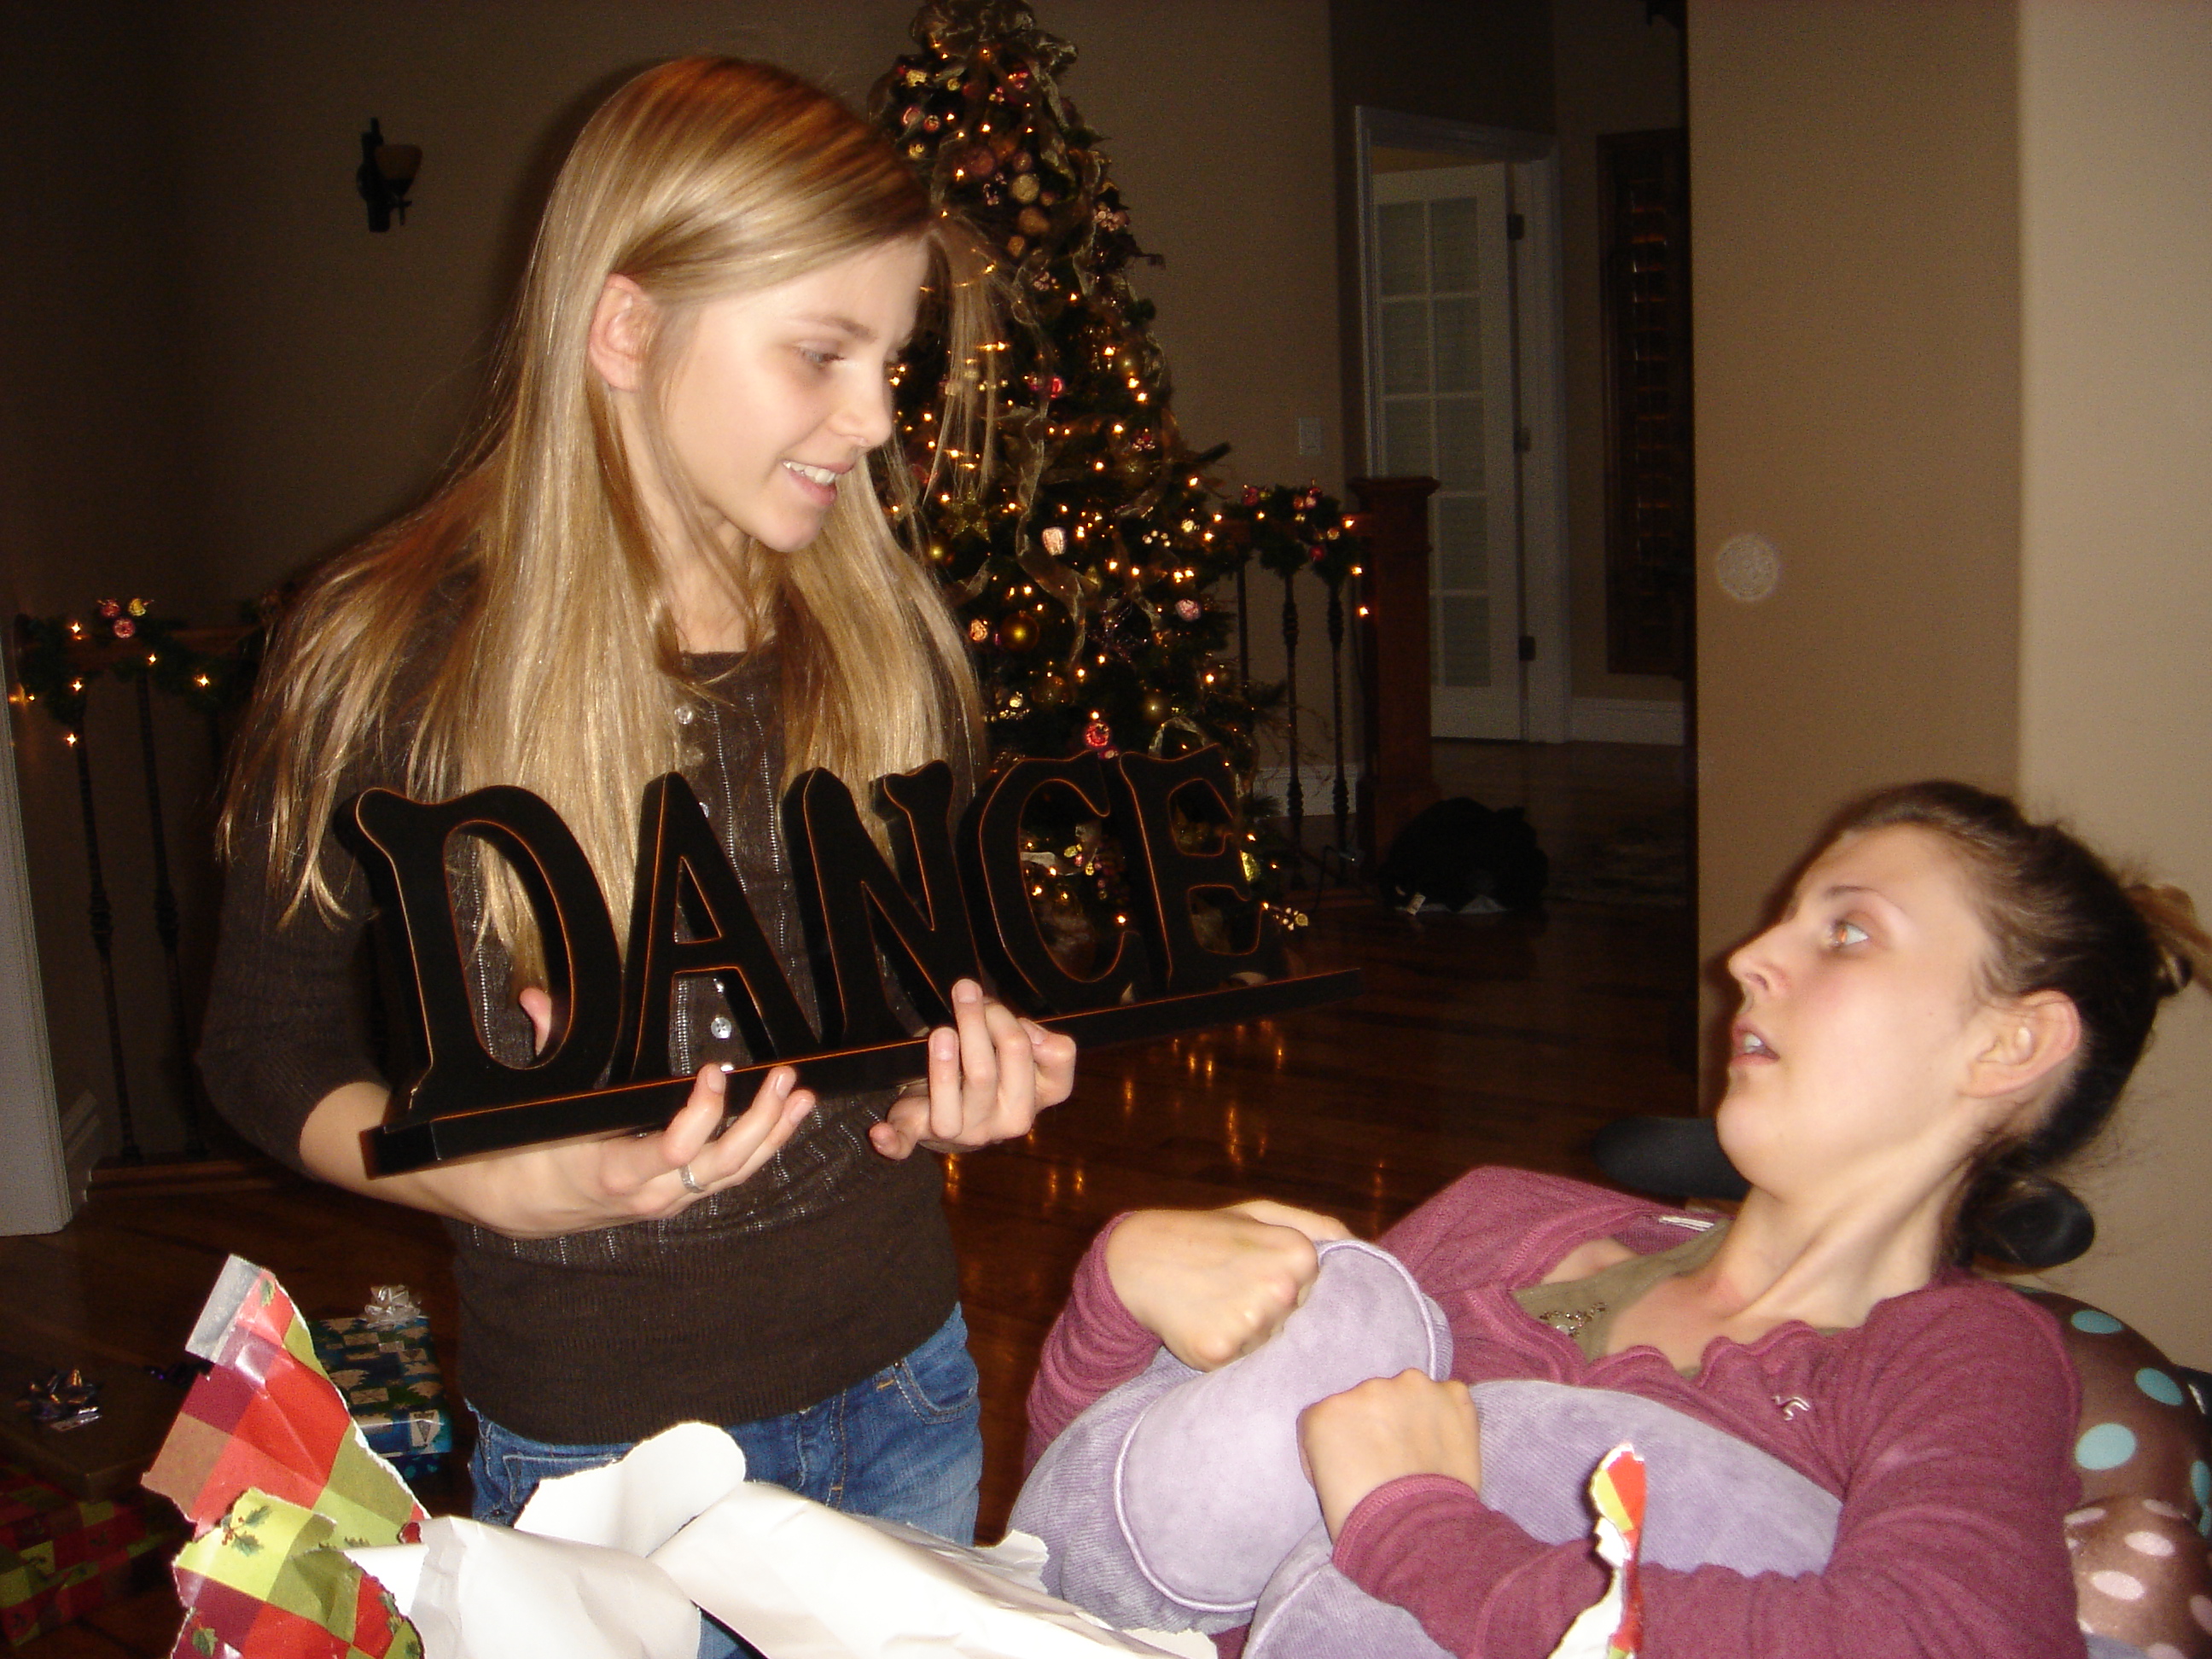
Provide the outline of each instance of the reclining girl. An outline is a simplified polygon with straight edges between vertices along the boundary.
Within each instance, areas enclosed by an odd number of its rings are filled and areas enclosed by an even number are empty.
[[[1923,783],[1875,794],[1843,812],[1806,867],[1780,920],[1729,958],[1741,994],[1718,1133],[1751,1189],[1733,1221],[1691,1236],[1659,1206],[1563,1179],[1502,1169],[1474,1170],[1400,1223],[1382,1239],[1449,1321],[1451,1380],[1408,1370],[1322,1399],[1298,1419],[1299,1443],[1340,1571],[1369,1595],[1407,1610],[1450,1653],[1506,1659],[1547,1655],[1607,1581],[1586,1540],[1544,1543],[1482,1501],[1483,1427],[1468,1384],[1527,1378],[1639,1395],[1762,1449],[1841,1500],[1826,1566],[1801,1577],[1645,1567],[1644,1655],[2081,1655],[2063,1520],[2081,1489],[2071,1458],[2080,1390],[2050,1313],[1965,1269],[1979,1229],[2013,1192],[2084,1147],[2108,1119],[2163,1001],[2212,963],[2212,948],[2178,890],[2126,884],[2063,829],[2028,823],[2010,801],[1955,783]],[[1260,1201],[1212,1212],[1141,1212],[1119,1218],[1094,1244],[1047,1344],[1030,1403],[1033,1458],[1089,1404],[1169,1352],[1206,1371],[1264,1345],[1315,1283],[1317,1245],[1348,1236],[1333,1219]]]

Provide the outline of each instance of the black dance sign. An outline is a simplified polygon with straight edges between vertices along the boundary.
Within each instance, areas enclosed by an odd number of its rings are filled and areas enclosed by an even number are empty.
[[[731,1073],[730,1098],[746,1101],[773,1066],[790,1063],[817,1092],[887,1087],[927,1071],[927,1038],[909,1037],[890,1004],[879,965],[886,961],[910,1004],[930,1025],[950,1024],[954,981],[978,978],[1032,1018],[1088,1047],[1164,1036],[1337,1000],[1358,994],[1358,970],[1284,977],[1281,942],[1271,918],[1255,906],[1250,944],[1226,952],[1206,948],[1194,927],[1190,896],[1205,892],[1249,902],[1238,848],[1225,833],[1210,850],[1189,851],[1176,840],[1170,803],[1186,789],[1212,798],[1203,816],[1227,822],[1232,781],[1223,751],[1216,746],[1170,760],[1139,754],[1017,762],[999,773],[953,827],[953,777],[944,762],[877,781],[874,793],[894,850],[885,860],[840,780],[817,769],[793,783],[782,809],[817,987],[820,1030],[805,1017],[695,794],[679,774],[665,774],[646,790],[626,953],[587,859],[547,803],[519,787],[491,787],[434,805],[374,788],[348,802],[340,827],[375,890],[394,1008],[395,1115],[371,1138],[380,1174],[570,1136],[660,1127],[683,1106],[694,1079],[668,1074],[669,1018],[678,975],[714,975],[757,1062]],[[524,886],[544,943],[553,1028],[533,1064],[510,1067],[492,1057],[478,1036],[447,873],[448,842],[465,833],[502,854]],[[1053,956],[1031,908],[1020,842],[1024,810],[1046,790],[1064,792],[1113,827],[1123,847],[1135,927],[1122,928],[1089,977],[1073,975]]]

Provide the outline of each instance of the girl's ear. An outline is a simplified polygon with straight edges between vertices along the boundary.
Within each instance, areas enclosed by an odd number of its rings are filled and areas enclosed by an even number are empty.
[[[644,385],[646,359],[654,320],[655,305],[633,279],[617,273],[608,276],[595,307],[587,342],[587,355],[594,370],[611,391],[637,392]]]
[[[2072,1000],[2062,993],[2046,989],[1985,1012],[1985,1045],[1973,1062],[1968,1093],[1984,1099],[2014,1098],[2039,1085],[2063,1066],[2078,1051],[2081,1036],[2081,1015]]]

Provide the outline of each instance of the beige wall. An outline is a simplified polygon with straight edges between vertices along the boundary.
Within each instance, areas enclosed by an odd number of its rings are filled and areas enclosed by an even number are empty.
[[[1597,141],[1601,136],[1680,127],[1683,124],[1682,32],[1670,23],[1649,18],[1644,0],[1564,0],[1552,8],[1553,100],[1561,167],[1565,468],[1571,593],[1571,691],[1577,696],[1680,701],[1683,683],[1668,676],[1613,674],[1606,669],[1604,360],[1601,290],[1602,199]]]
[[[2212,915],[2212,215],[2205,198],[2212,155],[2212,7],[2100,0],[2025,0],[2021,10],[2025,453],[2020,783],[2032,802],[2069,813],[2100,842],[2190,888]],[[2184,1363],[2212,1367],[2212,997],[2192,991],[2170,1006],[2127,1106],[2118,1147],[2084,1186],[2100,1219],[2100,1245],[2062,1281],[2143,1328]]]
[[[1233,444],[1220,469],[1228,481],[1267,485],[1315,481],[1341,492],[1338,371],[1333,332],[1336,303],[1330,191],[1329,70],[1326,0],[1210,0],[1200,5],[1132,6],[1124,0],[1039,0],[1040,21],[1076,44],[1080,55],[1066,86],[1087,121],[1101,132],[1138,240],[1165,263],[1132,270],[1132,283],[1159,308],[1153,331],[1169,356],[1178,422],[1194,447]],[[1297,454],[1296,422],[1302,415],[1323,421],[1326,453],[1316,458]]]
[[[2015,775],[2019,521],[2018,263],[2014,53],[2009,12],[1979,0],[1777,6],[1765,0],[1692,0],[1688,32],[1698,410],[1699,924],[1701,949],[1712,957],[1751,929],[1767,893],[1825,816],[1847,795],[1884,783],[1937,773],[2008,788]],[[1723,596],[1713,579],[1713,553],[1740,532],[1764,534],[1781,552],[1782,581],[1771,598],[1748,606]]]
[[[1762,896],[1826,811],[1858,787],[1937,773],[2018,790],[2034,811],[2069,815],[2097,842],[2212,897],[2212,567],[2205,537],[2212,519],[2212,225],[2203,200],[2212,163],[2212,9],[2148,0],[1974,0],[1777,8],[1760,0],[1692,0],[1689,38],[1699,380],[1701,948],[1717,956],[1753,923]],[[2061,1280],[2132,1320],[2184,1363],[2211,1364],[2212,1008],[2195,992],[2171,1008],[2109,1152],[2081,1182],[2100,1219],[2100,1243]],[[1712,554],[1741,531],[1767,534],[1784,558],[1779,592],[1748,607],[1720,594]]]

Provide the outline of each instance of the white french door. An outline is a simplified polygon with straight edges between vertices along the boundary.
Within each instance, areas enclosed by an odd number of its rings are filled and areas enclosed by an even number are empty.
[[[1437,737],[1517,739],[1524,735],[1520,645],[1522,632],[1510,257],[1506,161],[1376,173],[1371,181],[1370,406],[1376,413],[1372,463],[1386,476],[1433,476],[1442,486],[1430,501],[1431,729]]]

